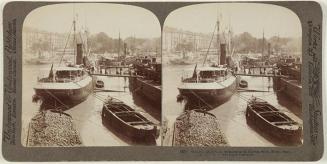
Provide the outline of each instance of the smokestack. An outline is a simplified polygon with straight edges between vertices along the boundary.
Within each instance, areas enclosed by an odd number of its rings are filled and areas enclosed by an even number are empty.
[[[77,44],[77,48],[76,61],[77,66],[78,65],[83,63],[83,57],[82,44]]]
[[[220,65],[222,65],[226,64],[226,44],[220,44]]]

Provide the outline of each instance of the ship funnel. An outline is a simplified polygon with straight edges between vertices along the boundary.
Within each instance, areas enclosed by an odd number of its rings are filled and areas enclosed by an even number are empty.
[[[226,44],[220,44],[220,58],[219,62],[220,60],[220,65],[222,65],[226,64]]]
[[[76,60],[76,64],[79,65],[83,63],[83,57],[82,44],[77,44],[77,49]]]

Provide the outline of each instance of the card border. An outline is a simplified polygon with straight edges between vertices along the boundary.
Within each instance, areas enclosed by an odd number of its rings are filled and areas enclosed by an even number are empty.
[[[237,1],[230,2],[223,1],[215,2],[90,2],[93,3],[111,3],[132,5],[142,7],[149,10],[156,15],[160,22],[162,28],[165,19],[171,11],[184,6],[197,4],[210,3],[253,3],[272,4],[285,7],[291,10],[299,17],[302,27],[302,81],[303,85],[302,92],[302,103],[304,134],[304,142],[302,146],[298,147],[208,147],[182,147],[148,146],[112,147],[83,147],[45,148],[25,147],[21,145],[21,133],[22,85],[22,26],[25,18],[29,12],[36,8],[47,5],[65,3],[73,3],[71,2],[9,2],[4,6],[3,15],[3,45],[4,49],[3,54],[4,71],[3,119],[3,133],[2,150],[4,158],[10,161],[101,161],[105,160],[116,161],[177,161],[175,160],[196,161],[202,160],[211,161],[216,160],[233,161],[315,161],[320,159],[323,153],[322,97],[322,10],[319,3],[312,1]],[[320,26],[320,33],[315,50],[315,58],[309,51],[309,40],[308,33],[309,27],[308,23],[310,20],[315,27]],[[317,67],[314,71],[318,72],[309,72],[309,63],[315,63]],[[9,23],[15,24],[15,32],[9,32]],[[316,88],[313,87],[318,87],[318,92],[311,96],[309,95],[309,91]],[[11,43],[15,44],[16,48],[9,48]],[[320,76],[310,76],[314,73],[316,73]],[[89,3],[87,2],[73,2],[76,3]],[[313,101],[320,101],[317,103]]]

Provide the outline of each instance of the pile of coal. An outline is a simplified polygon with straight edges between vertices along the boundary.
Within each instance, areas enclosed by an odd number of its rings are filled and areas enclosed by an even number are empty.
[[[27,146],[41,146],[39,147],[46,146],[78,146],[82,145],[81,141],[77,132],[74,126],[72,119],[68,114],[62,113],[56,113],[48,111],[42,111],[35,115],[30,122],[28,135],[27,142]]]
[[[228,146],[227,140],[219,125],[215,116],[209,113],[192,110],[191,111],[187,111],[177,118],[175,123],[175,127],[173,145],[176,146]]]

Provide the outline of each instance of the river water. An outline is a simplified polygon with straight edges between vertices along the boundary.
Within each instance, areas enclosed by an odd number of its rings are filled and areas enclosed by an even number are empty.
[[[247,104],[246,100],[254,96],[258,97],[267,101],[271,104],[288,113],[290,117],[291,117],[302,124],[301,117],[302,117],[301,108],[286,97],[282,97],[273,90],[273,80],[266,77],[255,77],[243,76],[241,78],[247,81],[249,90],[256,90],[262,92],[237,92],[225,103],[209,111],[216,116],[221,127],[226,136],[230,146],[247,147],[273,147],[279,145],[271,142],[263,137],[246,124],[245,112]],[[177,86],[181,84],[181,78],[187,70],[193,70],[195,65],[181,65],[177,66],[165,64],[163,68],[163,107],[162,111],[163,119],[168,124],[168,128],[173,129],[173,124],[176,119],[184,110],[185,102],[177,102],[177,96],[179,93]],[[170,143],[164,143],[165,146],[170,145]]]
[[[101,115],[103,100],[105,98],[109,95],[118,99],[133,107],[138,111],[142,112],[149,120],[159,125],[159,121],[161,115],[157,113],[152,113],[157,110],[142,97],[132,93],[129,88],[129,78],[100,76],[96,78],[103,80],[105,84],[103,90],[110,90],[111,92],[98,91],[90,94],[86,100],[65,111],[67,113],[71,115],[76,128],[80,135],[84,147],[85,146],[123,146],[134,145],[136,144],[123,138],[118,134],[108,129],[102,124]],[[52,65],[23,65],[23,92],[22,99],[23,97],[22,118],[22,145],[26,145],[28,126],[31,119],[40,109],[40,103],[36,103],[32,102],[32,97],[34,94],[33,86],[37,83],[37,77],[47,76]],[[159,144],[160,144],[160,141],[155,141]]]

